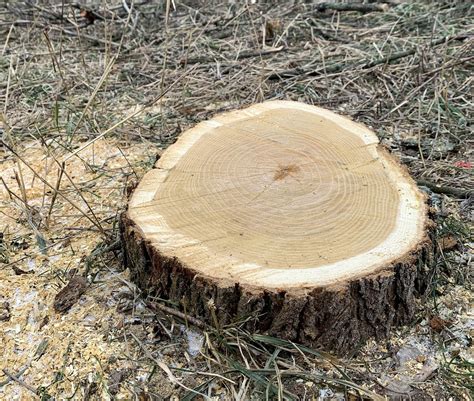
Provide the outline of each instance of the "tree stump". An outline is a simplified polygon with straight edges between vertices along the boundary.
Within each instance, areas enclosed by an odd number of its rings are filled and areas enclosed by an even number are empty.
[[[379,338],[387,335],[392,326],[409,322],[413,315],[418,281],[423,277],[431,253],[430,226],[425,198],[407,172],[380,144],[375,134],[364,126],[324,109],[295,102],[270,101],[241,110],[220,115],[185,132],[176,143],[166,150],[153,169],[145,175],[131,197],[128,210],[122,217],[121,226],[126,265],[130,268],[132,279],[145,291],[180,304],[184,312],[219,327],[232,323],[239,323],[249,330],[262,332],[312,346],[321,346],[344,353],[371,336]]]

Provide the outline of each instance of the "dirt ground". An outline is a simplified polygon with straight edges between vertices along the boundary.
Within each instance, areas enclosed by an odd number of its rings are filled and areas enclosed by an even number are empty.
[[[130,400],[233,400],[287,399],[291,400],[422,399],[470,400],[472,396],[474,315],[471,287],[472,270],[473,112],[473,7],[469,1],[411,1],[365,2],[355,12],[346,4],[303,1],[165,1],[149,0],[19,1],[3,0],[0,5],[0,318],[0,400]],[[368,125],[411,172],[428,195],[437,223],[436,255],[430,268],[431,285],[420,299],[417,319],[411,326],[399,328],[386,340],[354,345],[353,353],[342,358],[263,335],[251,335],[235,325],[219,329],[198,327],[178,316],[176,306],[163,300],[144,299],[122,267],[117,223],[131,188],[154,163],[158,154],[176,139],[182,131],[215,114],[270,99],[295,100],[328,108]],[[78,282],[61,292],[73,276],[87,278]]]

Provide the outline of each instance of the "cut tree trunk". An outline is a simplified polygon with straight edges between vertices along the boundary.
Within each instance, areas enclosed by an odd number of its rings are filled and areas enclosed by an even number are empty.
[[[415,312],[415,295],[426,274],[431,253],[430,222],[424,197],[406,171],[379,143],[375,134],[364,126],[326,110],[296,102],[270,101],[218,116],[185,132],[176,143],[166,150],[153,169],[145,175],[131,197],[128,210],[122,217],[121,228],[126,264],[134,281],[146,292],[179,303],[183,311],[213,325],[241,324],[248,330],[262,332],[312,346],[323,346],[342,353],[352,349],[372,335],[378,339],[387,335],[392,326],[409,322]]]

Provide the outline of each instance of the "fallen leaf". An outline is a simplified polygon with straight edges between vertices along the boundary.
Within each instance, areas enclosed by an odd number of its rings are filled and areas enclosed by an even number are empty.
[[[433,316],[430,320],[429,323],[430,327],[435,331],[439,333],[440,332],[451,324],[452,323],[448,321],[441,318],[437,316]]]
[[[56,312],[64,313],[70,309],[78,300],[81,296],[86,290],[87,286],[87,281],[84,277],[80,276],[75,276],[70,279],[68,284],[55,296],[54,307]]]

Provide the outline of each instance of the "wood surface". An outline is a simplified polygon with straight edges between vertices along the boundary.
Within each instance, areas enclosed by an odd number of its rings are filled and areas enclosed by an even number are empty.
[[[345,352],[371,336],[384,337],[392,326],[410,321],[415,309],[414,295],[425,274],[431,253],[430,226],[425,198],[407,172],[379,143],[377,136],[366,127],[327,110],[296,102],[270,101],[241,110],[220,115],[185,132],[161,157],[154,168],[145,175],[131,197],[128,210],[122,217],[122,233],[126,264],[130,269],[132,277],[146,292],[178,302],[186,312],[209,323],[223,325],[240,322],[247,328],[315,346],[322,346]]]

